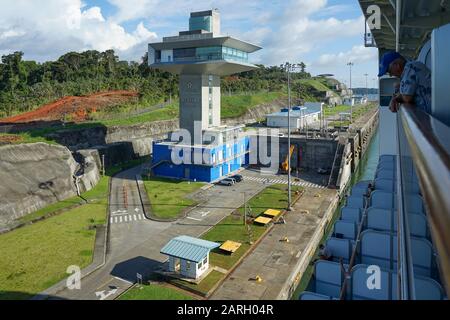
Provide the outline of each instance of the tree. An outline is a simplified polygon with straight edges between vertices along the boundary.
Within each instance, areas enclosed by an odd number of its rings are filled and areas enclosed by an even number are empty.
[[[27,77],[25,68],[22,62],[23,52],[14,52],[13,54],[7,55],[2,56],[2,71],[0,83],[0,90],[4,90],[8,92],[11,97],[11,100],[16,100],[16,90],[23,90],[26,86]],[[6,112],[9,116],[11,113],[11,107],[8,107]]]
[[[306,68],[306,64],[304,62],[300,62],[299,64],[300,70],[301,68],[301,73],[303,73],[304,75]]]

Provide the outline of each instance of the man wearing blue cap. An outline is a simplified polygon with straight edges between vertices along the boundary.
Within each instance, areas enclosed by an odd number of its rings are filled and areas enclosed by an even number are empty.
[[[381,59],[379,75],[379,78],[387,73],[391,76],[396,77],[401,79],[399,89],[393,97],[390,104],[390,110],[393,112],[397,112],[400,104],[405,103],[414,104],[420,109],[428,113],[431,113],[431,74],[426,65],[418,61],[408,61],[397,52],[392,51],[384,54]]]

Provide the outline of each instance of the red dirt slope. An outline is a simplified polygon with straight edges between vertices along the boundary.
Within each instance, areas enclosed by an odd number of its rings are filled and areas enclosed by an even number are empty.
[[[92,112],[134,99],[138,96],[138,92],[132,91],[108,91],[80,97],[71,96],[65,97],[52,103],[45,105],[35,110],[8,118],[0,119],[0,123],[25,123],[35,121],[48,121],[63,120],[66,116],[72,121],[80,122],[86,120],[89,113]]]

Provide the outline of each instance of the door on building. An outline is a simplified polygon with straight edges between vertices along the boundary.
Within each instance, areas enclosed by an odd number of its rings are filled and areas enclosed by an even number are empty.
[[[184,172],[185,178],[186,179],[190,179],[190,168],[185,168]]]
[[[228,173],[231,173],[231,163],[228,163]]]
[[[219,177],[222,177],[223,175],[223,167],[224,166],[220,165],[219,170]]]
[[[175,259],[174,263],[175,265],[175,272],[180,272],[181,268],[181,263],[180,259],[176,258]]]

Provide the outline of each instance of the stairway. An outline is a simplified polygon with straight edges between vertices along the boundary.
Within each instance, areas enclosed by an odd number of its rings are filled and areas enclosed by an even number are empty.
[[[340,170],[342,161],[343,153],[345,145],[338,143],[334,159],[332,168],[329,179],[328,186],[330,188],[336,187],[337,182],[339,175]]]

